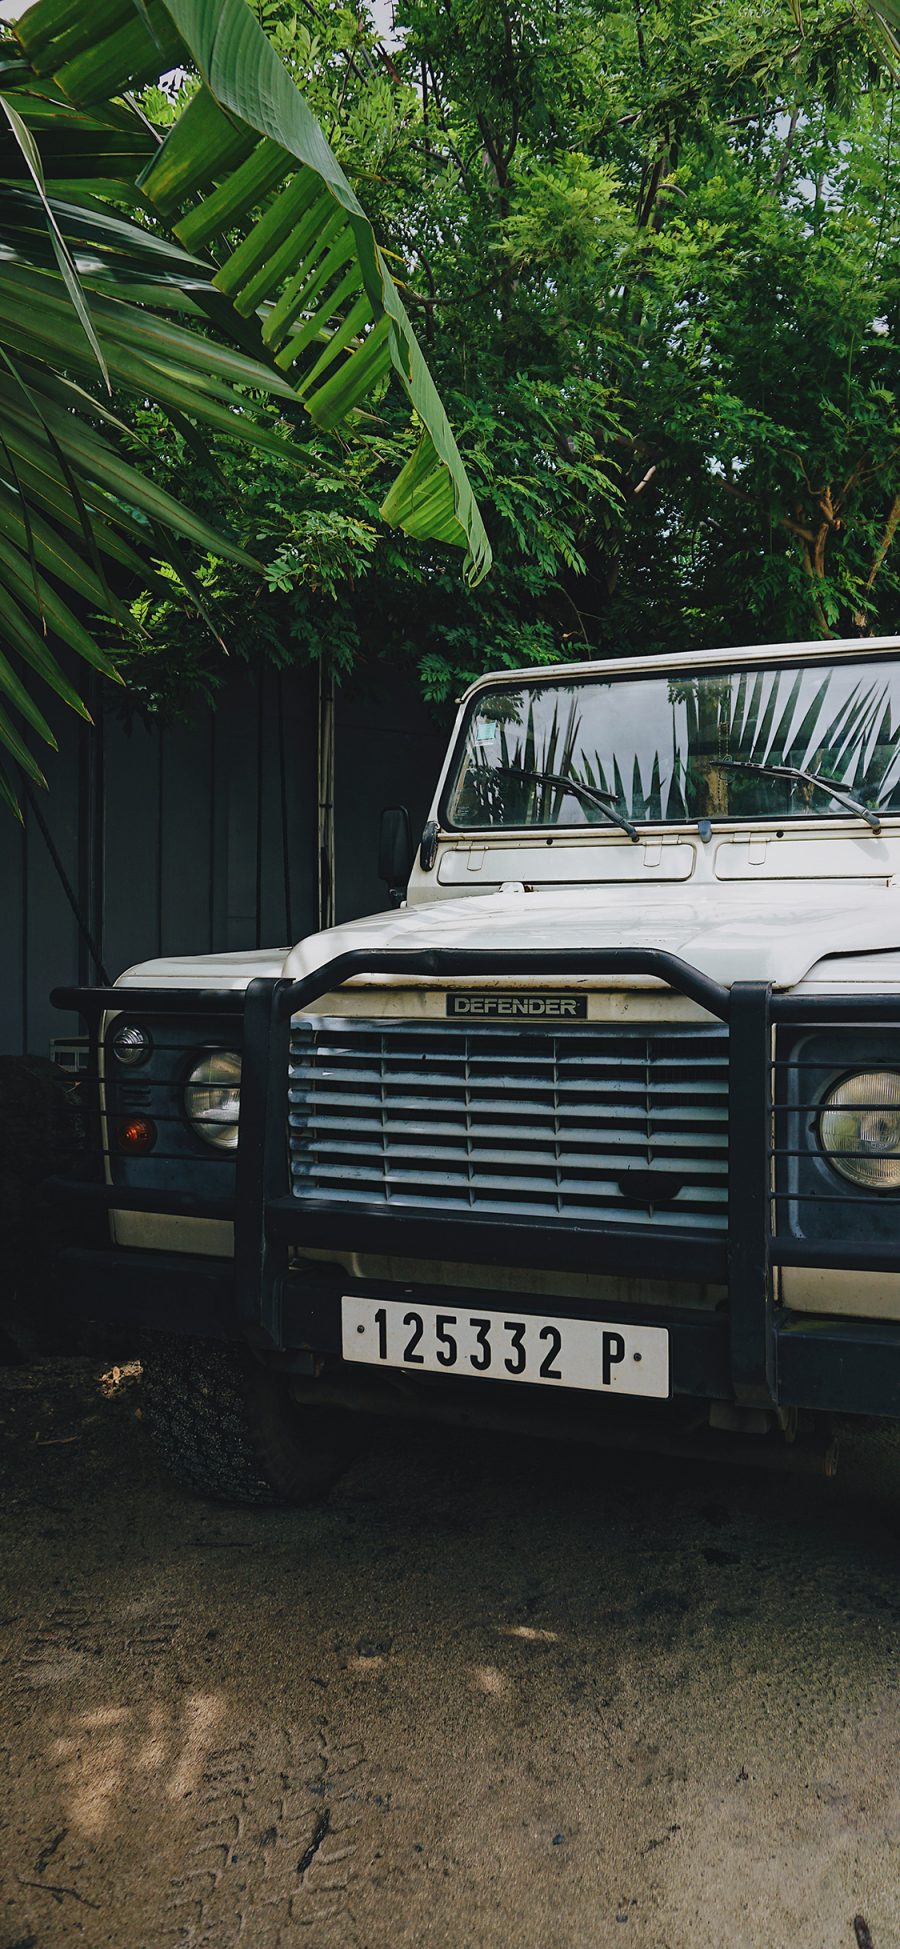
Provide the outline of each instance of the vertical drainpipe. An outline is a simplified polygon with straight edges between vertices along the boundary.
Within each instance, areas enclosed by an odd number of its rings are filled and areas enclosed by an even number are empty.
[[[265,767],[265,669],[260,665],[257,688],[256,789],[255,874],[255,945],[258,950],[262,945],[263,863],[263,802]]]
[[[81,726],[78,768],[78,790],[79,794],[77,871],[79,908],[102,962],[105,909],[104,868],[105,858],[105,721],[101,683],[96,671],[88,675],[87,702],[94,723]],[[101,979],[101,973],[82,930],[79,937],[78,956],[78,981],[80,985],[91,985]]]
[[[317,751],[317,924],[319,930],[333,926],[335,919],[335,829],[334,806],[335,756],[335,707],[333,673],[326,670],[320,660],[318,668]]]

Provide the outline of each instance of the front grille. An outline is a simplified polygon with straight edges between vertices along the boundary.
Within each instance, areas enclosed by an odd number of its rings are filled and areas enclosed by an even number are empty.
[[[292,1189],[296,1196],[386,1208],[460,1212],[722,1231],[727,1225],[727,1031],[718,1025],[615,1028],[600,1024],[531,1028],[318,1017],[293,1026],[289,1078],[289,1141]]]

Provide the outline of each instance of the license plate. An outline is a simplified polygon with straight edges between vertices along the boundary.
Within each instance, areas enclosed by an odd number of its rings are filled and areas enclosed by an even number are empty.
[[[423,1305],[411,1300],[384,1300],[347,1294],[342,1298],[342,1350],[345,1361],[400,1368],[409,1372],[444,1373],[663,1399],[669,1395],[669,1332],[661,1328],[515,1313],[515,1309],[481,1312],[464,1307]]]

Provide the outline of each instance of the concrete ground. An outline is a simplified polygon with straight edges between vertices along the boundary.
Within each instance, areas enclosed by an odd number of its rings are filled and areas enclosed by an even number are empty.
[[[514,1442],[392,1426],[318,1510],[256,1514],[191,1499],[158,1470],[139,1417],[139,1390],[126,1379],[99,1383],[100,1363],[67,1361],[6,1370],[0,1379],[5,1526],[0,1573],[0,1949],[233,1949],[425,1949],[742,1949],[893,1949],[900,1940],[900,1459],[877,1430],[853,1437],[836,1483]]]

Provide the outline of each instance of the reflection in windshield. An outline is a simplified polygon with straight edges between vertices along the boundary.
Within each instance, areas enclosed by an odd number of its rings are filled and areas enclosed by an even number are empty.
[[[458,766],[450,784],[447,808],[450,825],[460,827],[605,824],[603,809],[586,795],[578,799],[560,782],[569,778],[603,796],[626,818],[639,822],[840,816],[842,806],[806,781],[756,772],[755,766],[790,766],[832,781],[872,810],[900,811],[900,663],[881,658],[684,676],[618,679],[599,676],[495,688],[478,693],[470,706]]]

